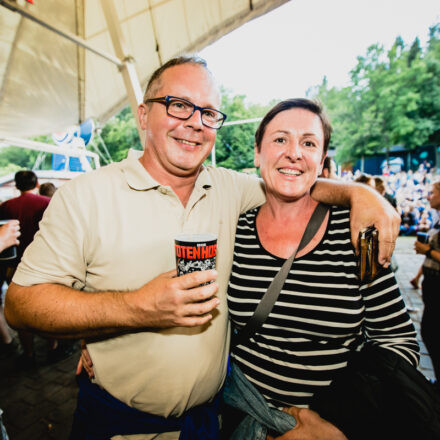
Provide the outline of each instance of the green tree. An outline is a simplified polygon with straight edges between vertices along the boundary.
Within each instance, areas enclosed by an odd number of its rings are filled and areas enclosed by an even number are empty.
[[[430,36],[426,53],[424,60],[426,64],[427,78],[421,86],[420,96],[421,98],[419,113],[421,118],[423,118],[430,122],[430,133],[428,141],[429,144],[440,145],[440,22],[429,29]]]
[[[119,113],[107,122],[102,129],[101,136],[110,155],[113,161],[120,161],[126,157],[129,149],[132,148],[142,150],[142,146],[139,137],[135,119],[130,107],[126,107]]]
[[[415,40],[409,48],[401,38],[397,37],[391,49],[387,51],[380,45],[376,44],[369,47],[365,56],[359,56],[357,63],[351,73],[351,86],[342,89],[329,88],[325,78],[320,86],[311,89],[311,95],[322,100],[326,106],[334,124],[334,138],[332,144],[337,146],[337,160],[342,163],[353,162],[360,157],[387,152],[391,146],[399,144],[408,149],[413,149],[430,141],[439,133],[439,99],[440,94],[439,77],[440,69],[439,42],[439,25],[430,29],[430,41],[426,53],[421,49],[419,39]]]
[[[223,127],[218,131],[215,145],[216,151],[216,165],[237,170],[241,170],[254,167],[254,137],[258,122],[233,125]],[[270,104],[264,106],[253,104],[247,104],[245,95],[237,95],[231,96],[230,92],[222,88],[222,102],[221,107],[223,112],[227,114],[227,122],[234,121],[258,118],[262,117],[272,105]]]
[[[2,176],[10,173],[14,173],[19,170],[26,169],[34,169],[37,164],[39,169],[50,169],[51,165],[52,155],[39,152],[39,151],[28,149],[16,146],[8,146],[10,147],[5,147],[0,150],[0,175]],[[49,136],[38,136],[40,137],[33,138],[33,140],[46,143],[53,143]]]

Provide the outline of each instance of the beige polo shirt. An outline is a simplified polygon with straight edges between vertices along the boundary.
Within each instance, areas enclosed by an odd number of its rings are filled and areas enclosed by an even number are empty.
[[[170,187],[160,185],[151,177],[132,152],[127,159],[79,177],[62,186],[53,197],[33,242],[27,249],[13,279],[18,285],[27,286],[43,283],[56,283],[87,291],[130,291],[138,288],[158,275],[175,268],[174,245],[173,237],[179,232],[196,233],[212,232],[218,234],[218,249],[217,262],[220,304],[217,313],[210,323],[202,327],[161,329],[125,335],[88,345],[94,366],[96,382],[117,398],[135,408],[161,416],[179,416],[187,409],[210,400],[220,389],[225,376],[229,345],[226,291],[232,260],[236,224],[239,214],[264,202],[264,196],[258,178],[225,169],[207,167],[200,173],[189,201],[185,209]]]

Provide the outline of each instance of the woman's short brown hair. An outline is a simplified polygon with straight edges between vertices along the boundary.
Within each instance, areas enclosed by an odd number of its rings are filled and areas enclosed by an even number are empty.
[[[327,151],[330,143],[332,128],[330,122],[324,110],[322,105],[319,101],[302,98],[295,98],[282,101],[275,105],[263,118],[255,134],[255,143],[258,151],[260,150],[263,137],[267,126],[272,119],[279,113],[295,108],[305,109],[315,114],[320,118],[324,135],[324,150],[323,148],[324,155]]]

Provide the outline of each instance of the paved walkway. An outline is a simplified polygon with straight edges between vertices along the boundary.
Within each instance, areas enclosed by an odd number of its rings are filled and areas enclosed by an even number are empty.
[[[77,391],[75,379],[75,369],[79,356],[79,348],[77,343],[75,353],[67,359],[54,364],[47,364],[46,359],[47,343],[42,338],[36,337],[37,357],[37,370],[26,372],[22,371],[16,367],[16,356],[0,361],[0,406],[4,411],[4,422],[11,440],[66,440],[70,429]],[[413,250],[414,237],[402,237],[398,239],[395,255],[399,268],[396,274],[407,306],[419,308],[418,312],[411,314],[418,331],[423,305],[419,291],[412,288],[409,281],[416,273],[423,260],[422,256],[416,255]],[[420,368],[425,375],[434,378],[430,359],[422,342]]]

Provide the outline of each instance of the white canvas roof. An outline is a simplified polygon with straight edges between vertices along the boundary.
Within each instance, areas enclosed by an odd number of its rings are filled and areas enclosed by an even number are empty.
[[[152,71],[172,57],[182,52],[196,52],[248,21],[277,7],[288,0],[33,0],[34,4],[21,0],[0,0],[0,135],[25,137],[61,131],[90,117],[102,123],[125,106],[139,100],[143,89]],[[127,90],[127,78],[132,76],[136,72],[141,86]],[[78,42],[72,41],[39,24],[40,19]],[[101,54],[93,53],[92,48]]]

